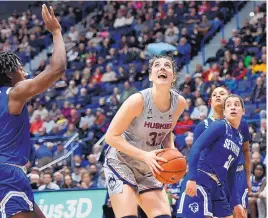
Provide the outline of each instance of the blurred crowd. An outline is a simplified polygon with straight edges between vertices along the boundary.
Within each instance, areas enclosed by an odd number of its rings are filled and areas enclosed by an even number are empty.
[[[33,140],[33,154],[30,181],[34,190],[81,188],[85,189],[106,187],[102,166],[105,147],[104,142],[95,144],[104,135],[113,116],[124,101],[135,92],[150,86],[148,79],[148,44],[164,42],[176,47],[176,52],[172,52],[179,68],[191,58],[200,50],[201,41],[209,31],[218,31],[214,26],[215,21],[226,22],[235,14],[235,2],[217,1],[186,1],[171,2],[157,1],[111,1],[88,4],[86,8],[81,2],[71,5],[67,2],[53,4],[57,16],[63,27],[68,59],[68,68],[65,76],[61,77],[59,81],[48,90],[30,101],[28,107],[31,125],[30,130]],[[187,100],[188,106],[175,127],[174,136],[176,147],[187,157],[193,142],[193,133],[195,125],[208,117],[211,113],[209,98],[215,87],[225,85],[232,92],[242,96],[246,103],[246,118],[249,122],[251,138],[250,143],[252,155],[252,182],[254,193],[250,198],[251,205],[254,205],[256,215],[252,212],[251,218],[265,216],[261,184],[265,184],[266,143],[266,3],[264,2],[254,7],[254,16],[244,21],[244,25],[239,29],[233,29],[231,38],[222,40],[220,49],[211,53],[205,64],[196,64],[196,71],[186,75],[184,82],[176,88]],[[45,30],[39,14],[29,10],[21,14],[14,13],[8,20],[1,20],[0,50],[16,52],[24,61],[27,56],[34,57],[52,41]],[[180,183],[166,187],[174,213],[180,194]],[[33,77],[46,69],[51,53],[47,58],[41,61],[39,67],[32,72]],[[68,157],[54,165],[41,172],[39,168],[64,155]],[[65,142],[77,132],[79,137],[69,146],[65,146]],[[69,157],[68,152],[76,145],[78,146]]]

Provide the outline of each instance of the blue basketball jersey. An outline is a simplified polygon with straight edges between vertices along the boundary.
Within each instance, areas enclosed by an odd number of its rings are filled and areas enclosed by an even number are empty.
[[[198,137],[216,120],[212,117],[209,117],[198,124],[195,130],[194,135],[194,143]],[[250,137],[249,129],[247,121],[244,119],[242,119],[240,125],[238,129],[242,135],[243,137],[243,142],[249,141]],[[243,154],[241,153],[238,158],[238,165],[244,165],[244,163],[245,163]]]
[[[209,128],[204,131],[197,139],[194,143],[188,158],[189,168],[188,176],[190,180],[192,179],[196,179],[197,169],[211,173],[217,175],[218,179],[224,183],[227,181],[227,174],[229,169],[233,164],[237,166],[237,160],[239,156],[243,143],[243,138],[239,130],[234,128],[225,120],[217,120],[212,123]],[[200,156],[200,154],[203,149],[203,151]]]
[[[24,107],[20,115],[13,115],[9,114],[8,109],[8,93],[11,88],[7,87],[0,87],[0,163],[8,163],[20,165],[25,165],[29,159],[31,147],[32,144],[30,140],[30,134],[29,130],[30,128],[28,112],[26,105]]]

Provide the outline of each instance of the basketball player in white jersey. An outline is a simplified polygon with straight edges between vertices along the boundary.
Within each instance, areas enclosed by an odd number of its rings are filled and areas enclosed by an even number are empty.
[[[175,66],[171,57],[167,56],[153,57],[149,62],[149,66],[150,70],[149,79],[152,83],[152,87],[144,90],[129,97],[121,107],[113,119],[106,134],[105,139],[110,146],[107,150],[104,167],[107,185],[113,209],[117,218],[137,218],[137,205],[139,204],[149,218],[171,218],[171,213],[168,198],[163,188],[163,184],[154,177],[155,173],[159,173],[162,169],[157,160],[166,161],[164,158],[157,157],[157,153],[164,148],[175,148],[172,132],[178,119],[183,112],[186,106],[186,100],[172,89],[172,83],[175,82]]]

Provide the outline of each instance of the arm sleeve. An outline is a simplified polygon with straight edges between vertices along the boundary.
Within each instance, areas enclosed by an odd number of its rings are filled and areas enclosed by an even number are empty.
[[[197,170],[198,163],[201,151],[202,151],[213,143],[216,139],[220,137],[225,130],[225,126],[224,122],[220,121],[219,122],[215,121],[211,126],[202,133],[195,142],[192,147],[190,153],[188,157],[188,159],[189,173],[188,171],[189,180],[196,180]]]
[[[240,158],[237,158],[231,166],[229,170],[228,171],[228,179],[227,177],[229,189],[230,195],[230,203],[232,208],[236,206],[237,205],[242,204],[241,200],[240,199],[237,187],[236,176],[236,171],[238,163],[238,159]]]

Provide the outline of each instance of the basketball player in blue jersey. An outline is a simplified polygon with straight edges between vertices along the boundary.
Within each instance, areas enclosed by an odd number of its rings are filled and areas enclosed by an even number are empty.
[[[246,214],[241,204],[241,200],[237,196],[237,189],[235,172],[236,172],[239,156],[243,147],[243,137],[238,129],[244,112],[244,104],[242,99],[236,95],[229,95],[224,102],[224,107],[225,119],[214,121],[198,138],[193,145],[188,160],[189,171],[187,175],[187,182],[185,190],[181,197],[177,217],[195,218],[214,217],[212,216],[232,218],[232,209],[231,203],[235,207],[239,218],[245,218]],[[224,184],[229,183],[230,192],[232,196],[232,203],[229,202],[227,195],[225,193]]]
[[[105,139],[109,147],[106,152],[104,169],[108,190],[115,215],[119,218],[137,218],[137,205],[139,204],[148,217],[153,218],[171,218],[171,212],[169,202],[162,183],[153,176],[163,168],[156,162],[159,160],[166,162],[166,160],[155,155],[164,148],[175,148],[172,133],[178,119],[186,107],[186,103],[185,99],[172,89],[172,84],[175,80],[175,66],[171,57],[166,56],[154,57],[149,61],[149,66],[150,70],[149,79],[152,83],[152,87],[144,90],[129,97],[123,104],[113,119],[106,134]]]
[[[54,49],[50,64],[46,70],[32,79],[26,79],[26,74],[23,70],[20,60],[15,54],[4,52],[0,52],[0,212],[1,218],[25,218],[44,217],[38,206],[34,204],[34,200],[32,190],[26,175],[25,164],[29,161],[31,147],[29,127],[29,118],[26,103],[30,98],[43,92],[53,84],[58,79],[64,74],[66,67],[66,54],[65,47],[61,31],[61,27],[54,14],[52,7],[50,7],[50,12],[44,4],[42,7],[42,17],[48,31],[52,33],[53,37]]]
[[[236,173],[237,184],[239,184],[238,189],[239,198],[241,199],[242,205],[247,211],[248,205],[248,193],[251,188],[250,175],[251,177],[251,165],[250,154],[249,141],[250,137],[248,125],[246,121],[242,118],[239,129],[243,137],[243,155],[239,155],[238,165]],[[196,141],[199,136],[216,120],[224,118],[223,111],[223,106],[224,100],[229,94],[228,90],[224,87],[218,87],[211,93],[211,105],[213,112],[213,116],[208,118],[203,121],[199,123],[195,129],[194,136],[194,141]],[[228,184],[225,185],[226,189],[227,187],[226,193],[228,196]],[[235,217],[235,212],[234,215]]]

